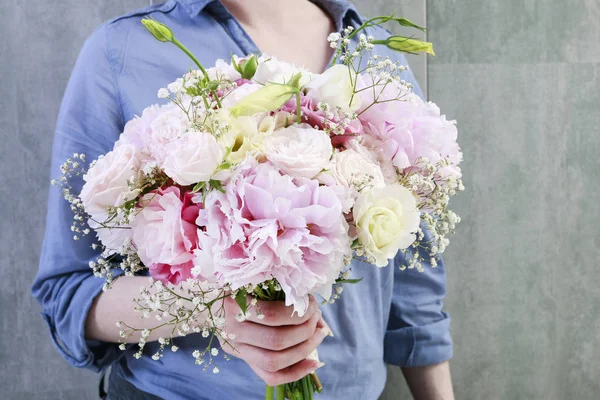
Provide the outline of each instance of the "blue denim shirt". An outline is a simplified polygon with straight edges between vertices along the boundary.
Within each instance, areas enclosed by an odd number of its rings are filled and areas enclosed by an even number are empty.
[[[156,41],[139,22],[143,16],[150,16],[169,25],[177,36],[208,68],[219,58],[229,59],[231,54],[243,55],[260,51],[238,23],[217,0],[171,0],[106,22],[94,32],[84,45],[73,71],[61,106],[55,134],[51,172],[53,177],[60,176],[60,164],[74,153],[85,153],[90,160],[111,150],[126,122],[151,104],[159,102],[156,96],[157,90],[182,75],[192,66],[190,60],[174,46]],[[365,278],[360,284],[347,285],[340,300],[321,308],[336,337],[327,337],[319,348],[320,358],[326,364],[318,371],[325,388],[319,399],[377,399],[384,388],[386,377],[385,363],[407,367],[430,365],[448,360],[452,355],[452,342],[449,332],[450,318],[442,309],[446,288],[445,266],[441,262],[437,268],[426,267],[423,273],[413,270],[400,271],[398,266],[404,261],[400,252],[392,266],[381,268],[357,262],[353,266],[353,276]],[[216,375],[195,365],[191,352],[206,345],[201,335],[191,335],[176,341],[180,349],[174,353],[167,350],[159,362],[150,359],[157,344],[148,344],[144,356],[138,360],[133,358],[134,346],[121,353],[116,344],[85,340],[84,322],[93,300],[102,290],[103,280],[93,276],[87,263],[98,255],[90,246],[92,239],[74,241],[70,227],[72,216],[68,203],[60,197],[58,189],[52,187],[49,197],[47,223],[39,270],[32,288],[33,294],[42,306],[42,313],[57,349],[70,364],[99,371],[111,364],[119,374],[140,389],[166,399],[261,399],[264,395],[264,385],[245,363],[238,359],[220,363],[220,372]],[[343,0],[313,1],[330,14],[339,29],[343,26],[360,24],[361,18],[351,4]],[[380,47],[377,52],[405,62],[403,56]],[[388,33],[379,27],[367,32],[379,39]],[[411,73],[406,73],[405,79],[415,84],[416,92],[421,93]],[[75,181],[73,185],[77,191],[83,183]]]

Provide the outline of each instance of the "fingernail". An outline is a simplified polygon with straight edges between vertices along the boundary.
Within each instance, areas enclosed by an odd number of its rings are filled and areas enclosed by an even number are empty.
[[[330,332],[327,334],[331,337],[334,337],[334,335],[331,329],[327,323],[323,318],[322,320],[325,326],[328,330]]]
[[[322,362],[318,362],[316,365],[315,369],[314,369],[309,373],[311,374],[315,373],[316,370],[324,366],[326,364]]]
[[[327,327],[322,327],[319,331],[318,335],[320,339],[324,339],[326,336],[330,336],[331,334],[331,330]]]

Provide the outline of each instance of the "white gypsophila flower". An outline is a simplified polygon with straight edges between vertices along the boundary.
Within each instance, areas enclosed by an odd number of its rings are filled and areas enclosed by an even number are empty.
[[[179,94],[184,91],[184,83],[182,78],[178,78],[177,80],[167,85],[168,90],[172,93],[176,95]]]
[[[165,99],[169,98],[170,96],[169,90],[166,88],[160,88],[158,91],[157,96],[158,98]]]

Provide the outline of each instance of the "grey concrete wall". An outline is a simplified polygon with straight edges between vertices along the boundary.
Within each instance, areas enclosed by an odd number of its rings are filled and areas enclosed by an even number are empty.
[[[468,190],[453,203],[464,221],[448,252],[449,288],[447,307],[453,318],[455,353],[452,368],[458,399],[565,399],[590,400],[600,398],[600,209],[599,205],[600,145],[600,2],[596,0],[543,0],[533,1],[429,0],[426,5],[430,39],[436,44],[438,56],[428,59],[429,98],[439,104],[449,117],[458,119],[460,142],[465,152],[464,177]]]
[[[435,43],[438,57],[409,60],[422,84],[450,118],[459,119],[460,141],[466,155],[464,169],[467,191],[453,202],[464,221],[447,254],[450,286],[446,309],[452,314],[455,352],[452,369],[458,399],[595,400],[600,392],[600,318],[597,311],[600,305],[600,216],[598,178],[600,171],[600,4],[599,0],[486,1],[464,0],[359,0],[358,7],[368,15],[396,12],[429,26],[429,39]],[[101,21],[147,4],[148,0],[64,0],[53,2],[32,0],[18,2],[0,1],[0,90],[0,175],[4,181],[0,188],[0,265],[4,274],[0,282],[0,399],[93,399],[95,394],[96,375],[70,368],[53,349],[28,288],[37,268],[37,252],[41,244],[47,192],[50,148],[58,106],[77,53],[84,39]],[[398,368],[391,371],[385,399],[410,398]]]

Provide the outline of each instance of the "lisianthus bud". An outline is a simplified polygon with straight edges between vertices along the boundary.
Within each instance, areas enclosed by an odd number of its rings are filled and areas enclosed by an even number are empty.
[[[375,40],[371,42],[374,44],[382,44],[393,50],[398,51],[410,53],[415,53],[422,52],[434,55],[433,47],[432,43],[423,41],[416,39],[408,37],[400,36],[391,36],[385,40]]]
[[[244,97],[230,109],[232,115],[237,117],[242,116],[248,116],[263,112],[267,112],[275,110],[281,107],[297,93],[298,93],[297,82],[292,82],[292,85],[288,84],[269,84]]]
[[[141,22],[152,35],[158,40],[162,42],[172,42],[174,37],[173,32],[166,25],[159,22],[153,19],[144,18]]]

